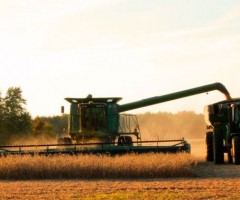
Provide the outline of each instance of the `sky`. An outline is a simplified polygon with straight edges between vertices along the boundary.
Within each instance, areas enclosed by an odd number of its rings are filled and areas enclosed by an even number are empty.
[[[67,112],[69,106],[64,97],[86,97],[89,93],[96,97],[122,97],[123,99],[119,104],[131,102],[150,97],[162,95],[217,82],[223,83],[230,92],[233,97],[240,97],[239,77],[240,61],[240,0],[154,0],[150,1],[146,0],[43,0],[39,1],[25,0],[0,0],[0,91],[3,97],[9,87],[20,87],[27,102],[26,109],[34,116],[45,116],[60,115],[60,107],[64,105]],[[223,95],[216,90],[207,94],[203,94],[135,110],[131,113],[156,112],[177,112],[185,110],[203,113],[204,106],[224,99]]]

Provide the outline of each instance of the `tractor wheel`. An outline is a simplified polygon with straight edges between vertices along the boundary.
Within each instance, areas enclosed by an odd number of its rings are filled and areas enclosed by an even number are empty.
[[[228,148],[228,163],[231,164],[233,163],[233,159],[231,150],[232,149]]]
[[[213,133],[211,130],[210,132],[206,132],[206,139],[205,137],[206,143],[207,153],[206,160],[209,161],[214,161],[214,157],[213,146]]]
[[[124,144],[124,136],[119,136],[118,139],[118,146],[123,146]]]
[[[118,141],[118,146],[132,146],[132,137],[128,136],[119,136]]]
[[[213,148],[214,146],[213,150],[214,154],[213,153],[214,157],[214,163],[217,164],[223,164],[224,162],[224,157],[223,140],[223,136],[222,132],[220,128],[216,127],[214,130],[213,139],[213,145],[214,143]]]
[[[130,136],[125,136],[125,141],[127,146],[132,146],[133,145],[132,141],[132,137]]]
[[[240,164],[240,136],[238,135],[237,135],[233,137],[232,140],[232,153],[233,163],[236,164]]]
[[[63,138],[58,138],[58,142],[57,140],[58,144],[72,144],[72,142],[71,138],[67,137],[61,137]]]

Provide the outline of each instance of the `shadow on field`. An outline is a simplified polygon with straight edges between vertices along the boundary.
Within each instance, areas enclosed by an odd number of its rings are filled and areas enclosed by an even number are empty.
[[[198,178],[232,178],[230,179],[238,178],[236,179],[240,178],[240,165],[226,164],[217,165],[212,162],[199,162],[195,168],[194,171],[194,175],[195,173]]]
[[[199,178],[240,178],[240,165],[227,164],[217,165],[212,162],[205,162],[206,154],[206,152],[205,139],[192,139],[187,141],[191,144],[191,154],[199,160],[197,165],[196,166],[195,165],[193,170],[195,175]],[[226,154],[225,156],[225,160],[227,160]]]

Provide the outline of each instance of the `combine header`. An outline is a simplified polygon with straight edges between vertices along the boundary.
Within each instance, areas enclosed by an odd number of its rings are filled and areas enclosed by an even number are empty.
[[[123,112],[165,102],[216,90],[222,92],[225,96],[227,100],[231,99],[228,91],[220,82],[211,84],[161,96],[153,97],[130,103],[119,105],[118,102],[123,98],[117,97],[93,98],[91,94],[84,98],[65,98],[70,104],[69,122],[68,129],[65,134],[58,138],[58,144],[44,145],[33,145],[7,146],[1,147],[0,152],[3,154],[10,154],[14,153],[23,154],[28,153],[32,154],[37,153],[41,154],[54,153],[97,153],[118,154],[122,154],[130,152],[142,153],[151,152],[178,152],[183,151],[190,152],[190,145],[183,138],[176,140],[168,140],[146,141],[141,141],[140,127],[135,115],[125,114]],[[64,107],[62,107],[62,113],[64,113]]]

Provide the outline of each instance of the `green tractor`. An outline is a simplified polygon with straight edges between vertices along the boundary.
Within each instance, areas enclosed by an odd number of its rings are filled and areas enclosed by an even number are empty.
[[[205,120],[207,124],[206,140],[207,152],[207,158],[206,156],[207,161],[214,161],[215,164],[224,164],[224,153],[226,153],[228,158],[228,163],[240,164],[240,99],[231,99],[229,100],[223,101],[212,104],[205,107]]]

